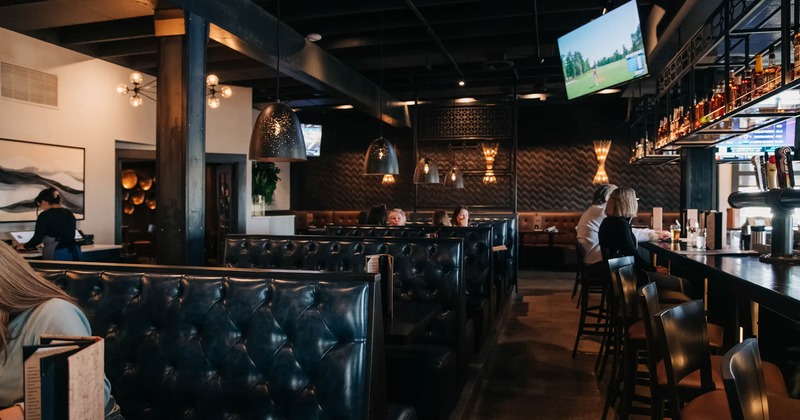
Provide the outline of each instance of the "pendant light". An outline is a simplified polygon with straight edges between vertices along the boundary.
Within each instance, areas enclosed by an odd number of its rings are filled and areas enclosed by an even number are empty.
[[[276,70],[276,98],[275,102],[268,104],[260,113],[253,129],[250,142],[249,159],[258,161],[271,162],[298,162],[307,160],[305,143],[300,122],[293,110],[288,105],[280,103],[280,41],[279,37],[281,24],[280,15],[280,0],[277,0],[276,42],[277,61]]]
[[[382,120],[383,116],[383,2],[381,1],[380,5],[381,9],[380,14],[380,42],[379,49],[380,93],[379,137],[370,144],[366,153],[364,163],[364,175],[383,175],[382,183],[386,185],[394,183],[394,179],[393,175],[399,175],[399,164],[394,146],[388,140],[383,137],[383,124]]]
[[[455,154],[452,150],[452,144],[450,147],[453,158],[453,163],[451,167],[447,172],[444,182],[444,187],[449,188],[464,189],[464,182],[463,175],[461,171],[458,167],[456,163],[456,158]]]
[[[415,184],[424,183],[432,183],[434,184],[439,183],[439,178],[438,167],[433,161],[433,160],[427,157],[422,157],[416,164],[413,180]]]

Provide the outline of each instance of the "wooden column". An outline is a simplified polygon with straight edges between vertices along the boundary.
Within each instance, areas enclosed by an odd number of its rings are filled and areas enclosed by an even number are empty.
[[[157,139],[156,164],[158,188],[157,197],[158,208],[156,260],[158,264],[201,265],[205,264],[204,247],[205,139],[205,72],[206,50],[209,28],[208,22],[189,12],[170,10],[158,12],[156,16],[156,31],[159,38],[159,66],[157,100]]]
[[[714,210],[718,209],[718,180],[715,159],[715,147],[703,148],[681,148],[681,187],[680,200],[681,210],[690,209],[697,209],[701,211]]]

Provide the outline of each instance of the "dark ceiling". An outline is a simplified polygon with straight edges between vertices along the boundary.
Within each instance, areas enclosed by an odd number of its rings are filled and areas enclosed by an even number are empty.
[[[280,20],[302,36],[316,32],[323,37],[315,44],[350,69],[361,74],[399,100],[448,100],[461,97],[484,99],[511,95],[516,87],[518,93],[549,91],[557,99],[564,96],[563,80],[556,41],[558,37],[600,16],[604,7],[622,4],[622,0],[341,0],[284,1],[280,5]],[[154,9],[164,7],[155,0],[6,0],[0,3],[0,26],[149,74],[157,75],[157,40],[154,29]],[[217,74],[223,83],[253,88],[254,106],[275,99],[275,69],[217,42],[209,41],[207,70]],[[281,100],[290,101],[293,106],[327,105],[348,102],[346,97],[284,76],[281,80]],[[277,16],[277,0],[253,0],[272,16]],[[638,1],[642,21],[647,17],[652,6],[651,1]],[[457,86],[459,79],[465,80],[466,86]]]

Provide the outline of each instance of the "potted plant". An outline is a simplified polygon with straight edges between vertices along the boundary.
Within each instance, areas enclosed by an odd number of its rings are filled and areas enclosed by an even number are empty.
[[[252,191],[251,191],[254,207],[254,214],[263,215],[265,205],[271,205],[274,201],[274,193],[279,179],[280,168],[271,162],[252,162]]]

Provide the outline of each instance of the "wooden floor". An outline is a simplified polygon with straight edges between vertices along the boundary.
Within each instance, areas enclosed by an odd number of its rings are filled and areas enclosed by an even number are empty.
[[[604,402],[604,383],[599,383],[594,373],[594,364],[599,345],[597,339],[583,338],[576,359],[571,358],[578,317],[575,300],[570,298],[575,272],[521,271],[518,292],[512,296],[509,309],[499,328],[497,343],[491,355],[480,393],[469,418],[476,419],[600,419]]]

